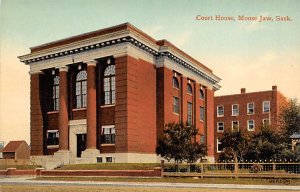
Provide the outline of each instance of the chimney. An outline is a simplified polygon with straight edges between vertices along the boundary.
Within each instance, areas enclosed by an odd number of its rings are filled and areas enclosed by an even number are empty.
[[[277,91],[277,86],[275,85],[276,86],[272,86],[272,91]]]
[[[241,94],[245,94],[246,93],[246,89],[245,88],[241,88]]]

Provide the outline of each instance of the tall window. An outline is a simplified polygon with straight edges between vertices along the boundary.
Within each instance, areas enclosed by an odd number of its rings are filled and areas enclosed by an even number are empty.
[[[82,108],[86,107],[87,91],[87,72],[84,70],[80,71],[79,71],[76,77],[76,108]]]
[[[191,102],[187,102],[187,121],[188,125],[191,125],[192,123],[192,118],[193,120],[192,115],[192,111],[193,113],[192,108],[192,103]]]
[[[187,93],[192,94],[190,95],[194,94],[192,92],[192,86],[189,84],[187,84]]]
[[[179,83],[177,78],[175,77],[173,77],[172,82],[173,88],[179,89]]]
[[[239,131],[239,121],[232,121],[232,131]]]
[[[179,99],[177,97],[173,97],[173,112],[177,114],[179,114]]]
[[[233,104],[232,107],[232,116],[238,116],[239,114],[239,108],[238,104]]]
[[[217,106],[217,117],[221,117],[224,116],[224,106],[220,105],[222,106]]]
[[[201,88],[199,91],[200,95],[200,99],[204,100],[204,92]]]
[[[224,122],[217,122],[217,132],[224,132]]]
[[[201,121],[205,121],[205,114],[204,107],[201,107],[200,105],[200,119]]]
[[[248,120],[247,125],[248,132],[249,131],[254,131],[255,129],[255,125],[254,120]]]
[[[102,135],[101,133],[102,137],[101,142],[103,144],[115,144],[115,126],[103,126],[102,129]]]
[[[103,88],[104,90],[104,104],[107,105],[111,104],[115,104],[115,65],[110,65],[105,69],[104,74]]]
[[[263,112],[265,113],[269,113],[270,111],[270,101],[264,101],[263,104]]]
[[[53,110],[55,111],[59,110],[59,76],[55,76],[53,80],[53,98],[52,96],[53,104]]]
[[[47,145],[58,145],[59,143],[59,134],[58,130],[48,130],[47,133]]]
[[[254,114],[254,103],[248,103],[247,106],[247,114]]]
[[[217,153],[219,153],[223,151],[223,147],[221,141],[220,143],[220,139],[217,139]]]

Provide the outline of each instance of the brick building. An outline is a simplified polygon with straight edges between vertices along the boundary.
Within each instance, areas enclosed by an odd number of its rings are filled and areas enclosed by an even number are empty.
[[[231,131],[235,129],[246,132],[250,133],[250,134],[260,130],[263,124],[267,124],[271,126],[272,129],[277,130],[279,123],[279,115],[282,107],[287,103],[287,99],[277,90],[277,86],[272,86],[272,90],[268,91],[264,91],[247,93],[245,88],[241,88],[241,93],[239,94],[220,96],[216,96],[214,100],[215,104],[215,113],[214,111],[215,119],[215,146],[216,158],[221,151],[219,139],[221,138],[224,131]]]
[[[214,91],[219,89],[218,83],[220,79],[208,68],[164,39],[157,41],[129,23],[119,25],[56,41],[30,48],[30,54],[18,57],[21,61],[30,66],[31,92],[31,155],[36,159],[55,159],[64,163],[99,162],[155,162],[160,161],[155,152],[158,138],[162,135],[164,126],[167,122],[180,121],[189,122],[197,127],[202,135],[199,139],[208,144],[208,158],[214,158]]]
[[[24,141],[10,141],[1,151],[3,155],[3,159],[29,159],[30,155],[30,148],[26,142]]]

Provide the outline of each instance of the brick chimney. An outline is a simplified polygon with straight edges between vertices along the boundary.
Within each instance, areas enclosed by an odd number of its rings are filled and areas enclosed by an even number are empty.
[[[245,94],[246,93],[246,89],[245,88],[241,88],[241,94]]]
[[[276,86],[272,86],[272,91],[277,91],[277,86],[275,85]]]

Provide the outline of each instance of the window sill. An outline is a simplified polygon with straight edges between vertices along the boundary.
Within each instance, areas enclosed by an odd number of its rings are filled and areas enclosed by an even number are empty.
[[[247,131],[252,132],[256,131],[254,130],[256,129],[247,129]]]
[[[109,146],[115,146],[115,144],[101,144],[102,147]]]
[[[56,114],[60,112],[58,111],[51,111],[47,112],[47,114]]]
[[[205,123],[205,120],[200,120],[200,122]]]
[[[72,109],[72,111],[82,111],[87,109],[85,108],[74,108],[76,109]]]
[[[172,112],[174,113],[172,114],[179,116],[179,113]]]
[[[217,115],[217,117],[224,117],[224,115]]]
[[[220,131],[222,130],[218,131],[220,130],[217,130],[217,133],[224,133],[224,130]]]
[[[239,114],[237,115],[233,115],[232,113],[233,118],[235,116],[239,116]]]
[[[111,107],[115,107],[115,104],[112,104],[108,105],[101,105],[100,109],[101,108],[106,108]]]
[[[173,90],[174,89],[178,91],[180,90],[180,89],[173,86]]]
[[[247,115],[255,115],[255,113],[247,113]]]
[[[59,145],[47,145],[47,149],[54,149],[59,148]]]

